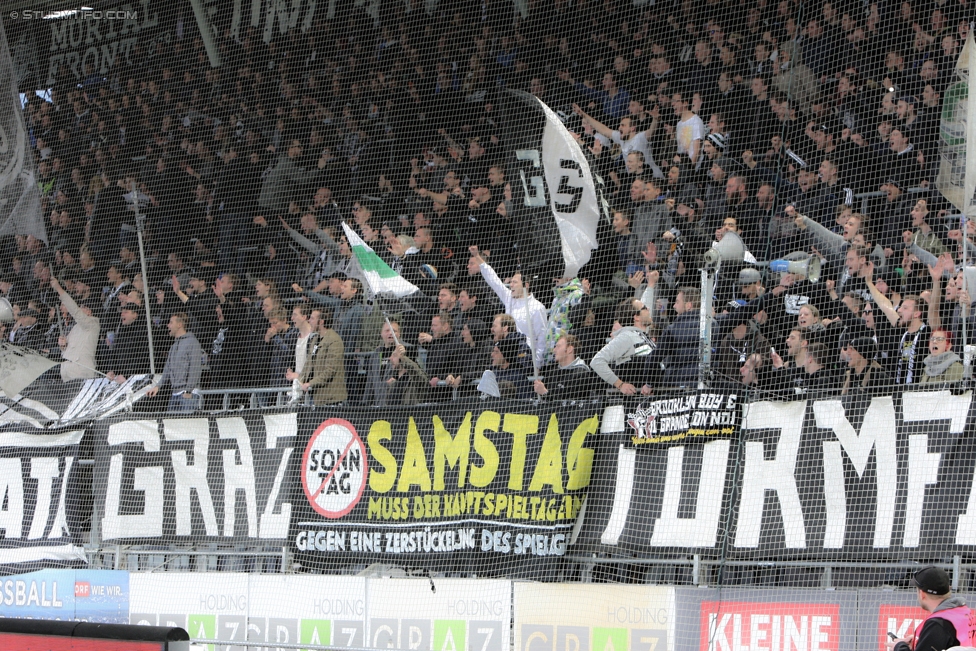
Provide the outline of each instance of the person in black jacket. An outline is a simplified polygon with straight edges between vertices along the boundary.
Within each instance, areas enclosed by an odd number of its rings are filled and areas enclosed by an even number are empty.
[[[690,387],[696,386],[699,378],[699,346],[700,342],[699,319],[700,293],[698,289],[691,287],[679,288],[674,304],[675,311],[678,315],[657,342],[657,347],[647,359],[647,368],[651,378],[651,386],[660,386],[669,388]]]
[[[421,333],[419,343],[427,349],[426,369],[431,389],[429,396],[434,401],[450,400],[452,396],[450,389],[437,386],[439,382],[453,376],[461,376],[465,370],[462,364],[464,345],[453,331],[453,320],[448,313],[442,311],[431,318],[431,333]]]
[[[830,393],[835,392],[840,388],[842,380],[834,371],[831,365],[831,355],[826,345],[821,342],[813,342],[808,345],[806,351],[806,359],[802,370],[798,375],[798,384],[809,392],[819,392]]]
[[[458,387],[460,395],[474,395],[476,391],[476,384],[490,364],[491,349],[489,345],[490,335],[486,323],[478,319],[468,319],[461,328],[461,339],[464,345],[460,347],[460,365],[463,371],[460,375],[447,376],[447,381],[451,386]]]
[[[890,392],[894,383],[891,377],[876,360],[878,349],[877,343],[871,337],[863,336],[850,340],[842,351],[842,359],[846,360],[848,367],[842,388],[842,395],[852,394],[883,395]]]
[[[16,345],[34,349],[39,349],[43,347],[44,339],[46,328],[38,324],[39,314],[37,310],[27,308],[22,310],[18,316],[16,323],[8,338],[10,342]]]
[[[929,614],[915,631],[914,640],[899,638],[888,640],[888,651],[909,651],[913,649],[928,651],[944,651],[949,648],[961,646],[971,646],[972,628],[971,630],[972,613],[963,599],[952,594],[949,576],[943,569],[932,566],[928,566],[915,573],[911,581],[917,589],[918,602],[921,608]]]
[[[553,350],[554,362],[541,370],[542,378],[534,381],[533,388],[536,394],[555,401],[564,400],[580,400],[588,398],[596,388],[599,379],[584,361],[577,356],[576,349],[578,342],[577,338],[569,333],[558,339]]]
[[[142,308],[132,303],[127,303],[122,308],[120,314],[120,323],[112,338],[107,357],[108,372],[105,374],[108,378],[121,384],[133,375],[150,373],[148,336]]]

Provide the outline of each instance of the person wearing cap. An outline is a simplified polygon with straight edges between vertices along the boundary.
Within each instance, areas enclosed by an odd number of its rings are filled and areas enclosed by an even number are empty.
[[[708,172],[715,161],[726,158],[727,142],[724,135],[720,133],[710,133],[705,139],[703,143],[702,150],[703,154],[695,167],[696,171]]]
[[[973,612],[965,605],[965,600],[952,594],[950,578],[944,569],[929,565],[919,570],[913,575],[912,582],[916,589],[919,606],[928,613],[912,637],[891,639],[887,643],[887,651],[942,651],[955,647],[972,647],[974,642],[974,631]]]
[[[648,335],[648,329],[654,325],[650,308],[638,299],[628,299],[618,306],[616,312],[616,321],[624,326],[612,333],[610,341],[597,352],[590,364],[593,371],[607,384],[627,395],[635,395],[646,380],[646,360],[654,350],[655,345]]]
[[[770,346],[753,319],[752,310],[737,309],[730,312],[722,325],[731,328],[728,334],[721,338],[715,352],[713,367],[719,379],[729,382],[743,379],[739,369],[754,355],[760,355],[760,365],[769,365]],[[753,269],[742,269],[743,272],[750,271],[758,273]]]
[[[872,337],[862,336],[849,341],[841,352],[841,359],[847,363],[848,368],[846,372],[842,389],[842,395],[854,394],[881,395],[891,390],[893,382],[890,376],[877,361],[878,346]]]
[[[51,286],[60,297],[62,313],[74,319],[74,324],[65,336],[59,337],[59,344],[64,361],[61,365],[61,379],[66,382],[74,380],[95,378],[98,374],[95,357],[100,331],[100,321],[94,314],[94,301],[79,304],[66,292],[57,279],[52,277]]]
[[[106,363],[108,370],[105,376],[121,384],[125,382],[131,375],[150,373],[148,336],[142,307],[129,302],[121,308],[119,325],[116,329],[110,343]]]

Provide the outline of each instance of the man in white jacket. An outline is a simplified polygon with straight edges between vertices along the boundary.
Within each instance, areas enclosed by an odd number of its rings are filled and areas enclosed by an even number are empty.
[[[548,329],[548,309],[531,295],[529,285],[518,271],[511,278],[508,287],[503,283],[491,266],[487,264],[481,256],[477,246],[471,246],[468,251],[478,264],[482,275],[486,282],[499,298],[507,313],[515,320],[518,332],[526,337],[533,353],[537,369],[544,365],[547,352],[546,343],[546,336]]]
[[[59,338],[59,344],[62,350],[61,378],[65,382],[82,379],[89,379],[100,375],[96,370],[95,354],[99,338],[100,324],[99,319],[93,315],[92,309],[87,305],[78,305],[60,284],[56,278],[52,277],[51,286],[59,295],[63,310],[72,317],[75,323],[67,334]]]

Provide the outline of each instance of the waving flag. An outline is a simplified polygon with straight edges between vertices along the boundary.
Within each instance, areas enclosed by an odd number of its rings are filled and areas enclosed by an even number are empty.
[[[523,270],[555,277],[574,277],[589,260],[593,250],[597,248],[597,229],[603,206],[601,189],[602,181],[591,169],[583,151],[563,122],[560,116],[537,98],[521,91],[508,91],[510,100],[506,110],[519,113],[519,129],[511,129],[506,135],[506,141],[513,149],[515,156],[512,180],[514,221],[518,235],[518,249]]]
[[[419,291],[417,287],[402,277],[381,259],[370,246],[365,243],[344,221],[342,225],[353,254],[351,274],[361,279],[367,287],[369,295],[391,295],[401,299]]]
[[[34,170],[34,160],[30,153],[28,138],[17,85],[16,72],[2,25],[0,25],[0,235],[32,235],[43,241],[47,241],[44,220],[41,211],[40,195]]]

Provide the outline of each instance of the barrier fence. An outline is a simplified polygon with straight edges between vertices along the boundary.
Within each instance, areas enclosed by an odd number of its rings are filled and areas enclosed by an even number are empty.
[[[910,636],[924,617],[907,579],[921,566],[935,564],[949,572],[952,590],[966,596],[976,569],[970,513],[976,468],[972,393],[942,391],[771,402],[729,392],[701,391],[676,395],[557,404],[489,399],[390,409],[300,407],[182,415],[120,414],[77,428],[30,434],[9,426],[0,432],[5,535],[0,541],[6,577],[0,578],[0,615],[184,628],[193,642],[220,651],[245,648],[487,650],[731,651],[749,647],[882,651],[889,634]]]
[[[0,616],[60,619],[88,617],[90,622],[183,628],[195,643],[212,644],[221,651],[255,645],[272,648],[443,649],[557,651],[566,648],[632,650],[665,649],[715,651],[755,643],[781,649],[794,648],[870,651],[883,648],[890,631],[900,637],[912,634],[923,618],[912,593],[877,589],[837,589],[681,587],[650,585],[544,583],[495,579],[341,577],[313,575],[274,576],[233,573],[137,573],[106,571],[49,570],[5,578],[1,585],[17,594],[38,594],[38,601],[9,599],[0,604]],[[102,602],[97,614],[82,604]]]
[[[614,399],[563,404],[475,399],[406,408],[271,409],[195,415],[118,415],[77,428],[30,434],[9,426],[1,433],[4,495],[0,557],[7,571],[53,564],[161,571],[357,572],[374,563],[455,575],[631,581],[662,579],[693,585],[801,584],[845,587],[905,586],[910,568],[925,561],[950,566],[954,583],[965,589],[976,536],[972,512],[975,464],[971,394],[936,391],[781,402],[753,401],[734,393],[701,391],[666,397]]]

